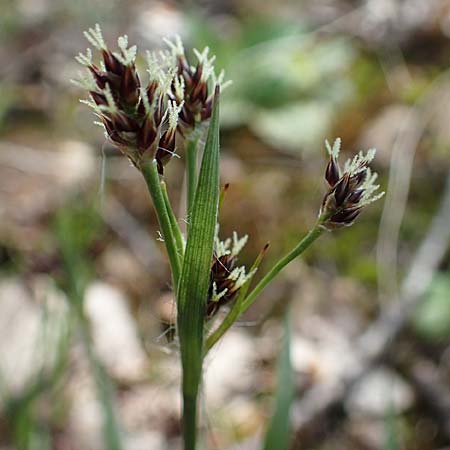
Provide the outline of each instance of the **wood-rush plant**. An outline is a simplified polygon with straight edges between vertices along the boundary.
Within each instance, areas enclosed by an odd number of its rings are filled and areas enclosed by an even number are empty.
[[[93,109],[106,136],[132,163],[142,174],[147,184],[169,259],[177,305],[177,334],[182,362],[183,434],[185,450],[196,450],[197,409],[199,388],[202,377],[202,366],[205,355],[244,312],[251,306],[258,296],[283,268],[307,249],[324,231],[351,225],[364,207],[380,198],[384,193],[377,194],[376,175],[367,167],[375,155],[375,150],[358,154],[341,168],[338,163],[340,140],[336,140],[332,147],[326,142],[329,158],[325,176],[328,187],[315,224],[302,240],[265,274],[251,291],[251,282],[268,247],[264,247],[249,270],[237,264],[239,254],[247,241],[247,236],[239,238],[237,233],[224,241],[219,240],[218,212],[222,197],[219,187],[219,91],[227,85],[223,81],[223,71],[217,76],[207,47],[201,52],[194,50],[196,62],[188,61],[181,40],[167,41],[168,49],[157,54],[147,52],[148,73],[145,84],[135,68],[136,46],[128,47],[128,36],[118,37],[118,51],[111,51],[104,41],[100,27],[96,26],[85,33],[85,37],[101,54],[100,62],[95,62],[91,49],[77,55],[77,61],[88,69],[75,83],[88,90],[89,100],[81,100]],[[165,167],[176,153],[178,143],[183,143],[187,178],[187,234],[183,236],[172,208],[164,179]],[[205,325],[225,303],[230,310],[221,323],[206,336]],[[197,169],[197,154],[205,126],[209,122],[199,173]]]

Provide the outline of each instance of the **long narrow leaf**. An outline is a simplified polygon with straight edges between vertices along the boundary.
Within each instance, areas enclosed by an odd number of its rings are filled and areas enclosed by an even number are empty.
[[[185,450],[195,450],[196,432],[197,398],[201,377],[203,354],[204,315],[209,285],[211,264],[216,223],[217,219],[219,192],[219,88],[216,89],[213,111],[206,142],[196,190],[193,203],[188,226],[188,236],[177,297],[178,317],[178,331],[180,342],[183,376],[183,429]]]
[[[275,410],[268,427],[265,439],[264,450],[286,450],[289,448],[290,430],[290,411],[294,393],[294,387],[293,372],[290,359],[290,329],[288,313],[287,310],[285,318],[284,336],[283,341],[283,346],[278,365],[278,383],[275,404]]]

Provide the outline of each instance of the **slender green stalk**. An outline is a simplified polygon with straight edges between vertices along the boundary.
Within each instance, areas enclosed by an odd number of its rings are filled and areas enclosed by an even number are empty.
[[[324,228],[321,227],[321,223],[319,220],[315,225],[295,247],[275,264],[272,268],[259,282],[242,303],[241,314],[245,312],[252,304],[256,298],[273,279],[280,273],[283,268],[300,255],[324,232]]]
[[[283,268],[300,255],[322,234],[324,230],[321,226],[322,221],[319,219],[315,225],[299,243],[299,244],[277,262],[272,268],[259,282],[246,298],[240,303],[239,307],[233,308],[231,310],[219,327],[208,337],[206,344],[206,351],[210,350],[215,344],[233,324],[253,303],[257,297],[274,278],[280,273]]]
[[[191,136],[187,141],[186,145],[187,165],[187,208],[188,216],[191,212],[194,200],[197,184],[197,153],[199,138],[195,136]]]
[[[168,194],[167,189],[166,183],[163,181],[161,181],[161,187],[164,198],[165,204],[172,228],[172,232],[174,236],[176,244],[179,257],[182,259],[184,251],[184,243],[183,239],[177,219],[173,211]]]
[[[162,234],[169,258],[175,289],[178,285],[181,269],[181,264],[177,249],[177,245],[172,228],[172,223],[167,208],[157,169],[157,163],[155,159],[152,162],[143,164],[141,168],[143,174],[153,201],[154,206]]]

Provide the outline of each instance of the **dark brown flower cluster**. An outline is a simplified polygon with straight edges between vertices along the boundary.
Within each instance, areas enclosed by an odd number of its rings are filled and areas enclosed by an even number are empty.
[[[213,259],[211,270],[210,286],[209,286],[206,317],[208,319],[212,318],[220,308],[222,306],[233,300],[239,289],[235,289],[235,280],[230,279],[229,276],[235,267],[237,258],[231,255],[224,255]],[[219,298],[217,293],[221,293],[221,292],[225,293]]]
[[[211,266],[211,273],[206,312],[206,320],[211,319],[222,306],[234,300],[239,291],[242,287],[254,274],[254,270],[247,273],[244,266],[237,266],[238,255],[248,240],[248,235],[239,239],[234,231],[232,240],[231,238],[221,241],[216,236],[214,254]]]
[[[98,123],[103,126],[109,139],[139,168],[143,161],[157,159],[159,173],[163,173],[163,167],[175,153],[176,132],[178,124],[178,116],[183,104],[182,97],[178,102],[171,99],[168,90],[173,79],[173,71],[165,71],[160,67],[155,68],[146,86],[141,86],[141,82],[135,66],[136,46],[128,48],[128,36],[123,36],[118,39],[119,52],[111,52],[105,44],[99,25],[92,29],[84,34],[91,44],[101,52],[102,60],[98,65],[92,61],[92,51],[88,49],[86,55],[80,54],[76,60],[88,68],[88,75],[77,82],[89,90],[90,99],[84,102],[92,107],[100,120]]]
[[[216,57],[209,57],[209,49],[207,46],[201,53],[194,49],[194,53],[197,59],[197,63],[193,66],[187,60],[181,40],[178,36],[173,43],[167,39],[166,42],[171,49],[172,56],[175,60],[177,75],[172,86],[172,98],[179,104],[184,101],[180,114],[180,120],[178,126],[179,131],[183,134],[192,130],[200,123],[209,119],[211,115],[214,92],[214,86],[220,84],[223,91],[227,84],[222,82],[224,75],[223,71],[216,77],[213,64]]]
[[[375,193],[379,188],[375,183],[378,175],[372,172],[369,166],[370,162],[374,159],[376,151],[373,149],[369,150],[365,155],[361,152],[351,159],[346,162],[342,171],[339,165],[338,160],[340,149],[340,140],[337,139],[332,148],[327,141],[326,144],[330,159],[327,165],[325,176],[329,189],[325,196],[321,207],[320,214],[322,221],[322,226],[329,230],[351,225],[364,207],[382,197],[385,192]]]

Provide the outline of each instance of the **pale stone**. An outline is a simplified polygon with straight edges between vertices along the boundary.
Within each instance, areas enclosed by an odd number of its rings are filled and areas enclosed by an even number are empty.
[[[360,414],[364,414],[372,416],[385,417],[388,412],[392,410],[397,414],[401,414],[410,408],[414,401],[414,396],[412,388],[398,375],[394,372],[386,368],[380,368],[371,372],[361,379],[353,389],[346,403],[346,406],[350,413]]]
[[[145,373],[147,364],[146,357],[138,337],[134,319],[130,313],[126,298],[119,290],[108,284],[96,281],[87,288],[85,296],[85,311],[91,324],[94,345],[99,356],[112,376],[124,380],[134,380],[142,378]]]

